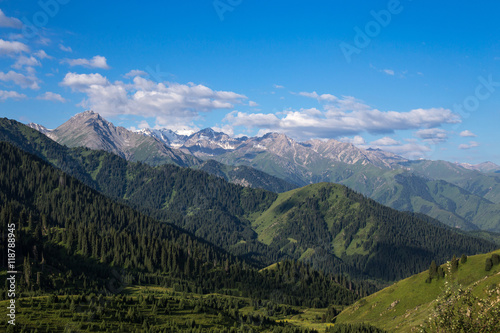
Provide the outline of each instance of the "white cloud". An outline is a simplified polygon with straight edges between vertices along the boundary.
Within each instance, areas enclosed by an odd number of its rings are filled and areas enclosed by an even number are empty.
[[[224,119],[234,126],[245,126],[251,128],[259,128],[268,130],[277,129],[280,125],[280,119],[276,115],[272,114],[255,113],[251,114],[244,113],[237,111],[232,112],[227,114]]]
[[[468,149],[474,148],[479,146],[480,145],[479,143],[474,141],[470,141],[469,144],[460,144],[458,148],[461,149],[465,150]]]
[[[98,55],[99,56],[95,56],[91,59],[86,59],[82,58],[78,59],[65,59],[61,62],[64,63],[68,63],[71,67],[76,66],[81,66],[89,68],[109,69],[110,67],[108,66],[106,58]]]
[[[71,53],[72,52],[73,52],[71,47],[67,47],[62,44],[59,44],[59,49],[65,52]]]
[[[132,70],[123,76],[126,78],[132,78],[138,76],[148,76],[150,75],[146,72],[141,70]]]
[[[37,97],[37,99],[42,100],[58,102],[64,103],[68,101],[65,99],[59,94],[51,92],[47,92]]]
[[[67,73],[65,77],[61,83],[61,85],[66,86],[71,88],[75,91],[79,91],[87,89],[93,86],[105,86],[109,84],[108,80],[100,74],[97,73],[93,74],[79,74],[69,72],[71,73]]]
[[[409,159],[417,159],[425,156],[427,153],[433,151],[429,146],[419,144],[415,142],[411,142],[405,144],[390,146],[372,146],[372,148],[377,148],[395,154],[405,157]]]
[[[21,29],[23,26],[22,22],[19,19],[11,17],[7,17],[1,9],[0,10],[0,27],[8,28]]]
[[[39,35],[37,41],[35,41],[39,44],[47,46],[53,42],[50,39],[43,36]]]
[[[333,101],[324,105],[324,110],[312,109],[303,109],[295,111],[286,111],[278,115],[272,114],[233,112],[227,115],[225,120],[234,126],[245,126],[249,128],[270,129],[277,132],[283,132],[295,138],[306,138],[310,137],[323,138],[331,138],[356,135],[366,132],[374,134],[393,133],[397,130],[426,129],[435,127],[448,123],[460,123],[460,118],[448,109],[441,108],[423,109],[416,109],[405,112],[383,111],[373,109],[352,97],[338,98],[332,95],[320,95],[314,93],[299,93],[300,95],[321,100],[328,100]]]
[[[394,70],[390,69],[385,69],[381,71],[388,75],[394,76],[395,74]]]
[[[436,128],[432,128],[430,129],[426,129],[420,130],[415,133],[417,137],[429,143],[436,144],[446,142],[448,138],[447,133],[445,130]]]
[[[253,101],[249,101],[249,106],[252,107],[258,107],[259,105],[259,104]]]
[[[146,117],[156,117],[157,126],[167,126],[171,129],[175,126],[185,125],[198,118],[202,112],[210,112],[216,109],[228,109],[233,108],[235,104],[240,104],[246,96],[227,91],[215,91],[203,85],[170,83],[158,83],[138,76],[134,78],[132,84],[126,84],[120,81],[111,82],[100,74],[84,74],[68,73],[60,84],[76,91],[85,93],[88,97],[80,104],[86,108],[91,108],[105,116],[124,114],[138,115]]]
[[[50,56],[43,50],[40,50],[36,52],[35,51],[34,56],[35,56],[40,59],[50,59],[54,58]]]
[[[41,64],[39,60],[32,56],[27,57],[27,56],[22,55],[17,59],[15,64],[11,66],[14,68],[19,69],[20,69],[26,66],[28,67],[41,66]]]
[[[376,147],[385,146],[400,146],[401,144],[401,142],[389,137],[383,137],[383,138],[376,140],[370,143],[371,146],[378,146]]]
[[[281,85],[275,84],[274,83],[274,88],[279,89],[284,89],[285,87]]]
[[[366,144],[366,142],[364,138],[358,135],[352,138],[346,137],[340,138],[339,141],[350,143],[357,146],[362,146]]]
[[[338,98],[333,95],[329,94],[324,94],[320,95],[314,91],[314,92],[311,93],[307,92],[299,92],[298,95],[305,97],[316,99],[321,102],[334,102],[338,100]]]
[[[234,136],[234,130],[232,126],[228,125],[223,125],[225,126],[213,126],[212,129],[217,132],[222,132],[230,136]]]
[[[29,52],[30,48],[25,44],[17,41],[8,41],[1,39],[0,40],[0,55],[8,55],[15,54],[23,52]]]
[[[469,130],[465,130],[460,133],[461,138],[462,137],[477,137],[477,135],[473,133]]]
[[[36,90],[40,88],[38,84],[39,80],[35,77],[30,75],[31,76],[27,76],[23,74],[12,71],[7,72],[9,73],[0,72],[0,81],[9,82],[11,81],[17,85],[18,85],[23,88],[29,88],[35,90]]]
[[[15,91],[6,91],[0,90],[0,101],[2,101],[2,102],[10,98],[15,99],[22,99],[27,98],[27,96],[23,94],[21,94]]]

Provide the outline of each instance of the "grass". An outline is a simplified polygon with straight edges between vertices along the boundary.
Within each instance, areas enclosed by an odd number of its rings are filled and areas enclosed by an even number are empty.
[[[434,309],[434,301],[444,290],[445,279],[433,279],[431,283],[425,283],[429,273],[426,271],[398,282],[391,286],[360,300],[343,311],[337,318],[337,323],[359,323],[364,322],[392,332],[408,332],[424,323]],[[451,281],[466,287],[478,281],[483,280],[473,289],[473,293],[480,297],[484,297],[484,289],[491,285],[500,283],[500,265],[495,265],[491,271],[485,272],[485,259],[491,256],[491,253],[469,257],[465,264],[460,264],[458,269],[451,277]],[[500,250],[493,252],[500,254]]]
[[[255,307],[248,298],[216,294],[201,295],[192,293],[176,292],[171,288],[150,285],[144,286],[133,285],[125,288],[122,293],[130,300],[120,303],[116,297],[112,296],[103,297],[101,302],[87,298],[80,302],[76,302],[76,306],[72,310],[70,302],[66,300],[66,296],[58,296],[58,300],[49,302],[49,296],[27,297],[17,297],[16,302],[16,328],[27,327],[29,331],[48,332],[64,332],[68,331],[77,332],[89,331],[94,332],[105,332],[109,331],[132,332],[143,329],[144,322],[156,329],[163,329],[169,327],[177,327],[177,330],[186,330],[194,324],[197,328],[218,330],[224,327],[241,327],[241,323],[230,316],[227,312],[209,308],[200,308],[196,306],[197,302],[203,299],[217,298],[217,302],[226,301],[231,304],[238,304],[238,312],[243,316],[264,316],[269,318],[273,321],[286,323],[291,326],[313,329],[323,332],[329,324],[320,322],[327,309],[315,309],[287,306],[294,313],[289,315],[279,314],[269,315],[268,311],[265,306]],[[145,301],[149,295],[156,300],[163,298],[168,299],[166,308],[157,307],[155,311],[152,302]],[[136,322],[124,319],[131,308],[135,308],[143,319]],[[246,323],[248,328],[253,328],[255,332],[270,332],[273,327],[263,328],[258,325]],[[0,301],[0,315],[5,318],[8,300]],[[6,330],[7,325],[4,320],[0,325],[0,331]],[[96,314],[100,306],[102,313]],[[75,299],[76,295],[68,297]]]

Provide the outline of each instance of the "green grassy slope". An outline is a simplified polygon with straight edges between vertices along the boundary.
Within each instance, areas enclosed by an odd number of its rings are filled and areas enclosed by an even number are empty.
[[[356,323],[367,322],[375,326],[394,332],[411,332],[412,328],[420,326],[431,314],[436,300],[444,290],[447,278],[433,279],[431,283],[425,283],[428,276],[428,271],[423,272],[398,282],[391,286],[360,300],[343,311],[337,318],[337,323]],[[467,263],[459,265],[458,271],[453,273],[450,280],[463,286],[468,287],[478,282],[472,291],[478,296],[483,297],[485,288],[491,285],[500,283],[500,265],[493,266],[492,271],[485,272],[485,261],[492,253],[468,257]],[[492,252],[500,255],[500,250]],[[448,265],[444,264],[443,269]]]
[[[298,187],[298,186],[287,182],[280,178],[268,174],[257,169],[246,166],[233,166],[225,165],[214,160],[209,160],[194,168],[204,171],[222,178],[229,182],[245,186],[249,186],[255,188],[259,188],[279,193],[288,191]]]
[[[466,169],[456,164],[444,161],[412,161],[404,164],[404,166],[409,168],[418,174],[430,178],[443,180],[461,187],[466,190],[472,193],[491,201],[495,203],[500,203],[500,175],[493,173],[484,173],[474,170]]]
[[[426,222],[408,214],[396,211],[366,198],[342,185],[327,183],[318,183],[280,194],[268,209],[254,219],[252,226],[260,241],[279,251],[313,263],[317,267],[323,269],[345,269],[354,275],[365,275],[387,281],[396,280],[421,271],[434,259],[443,262],[455,253],[478,253],[476,249],[483,248],[487,243],[464,234],[460,235],[450,228],[442,227],[435,222]],[[488,243],[489,251],[498,246]],[[409,274],[416,266],[420,268]]]
[[[324,322],[322,318],[328,310],[285,305],[277,303],[214,293],[205,295],[176,291],[175,289],[152,285],[129,285],[118,295],[107,296],[89,295],[84,296],[78,294],[54,297],[55,296],[18,297],[17,305],[16,325],[20,330],[57,333],[70,332],[143,332],[148,329],[154,332],[177,332],[181,333],[198,332],[235,332],[230,328],[235,327],[254,332],[295,333],[305,333],[324,332],[326,328],[334,324]],[[6,308],[9,301],[0,301],[0,315],[6,318]],[[8,331],[6,321],[1,321],[0,331]]]
[[[236,150],[217,157],[220,162],[231,165],[247,165],[300,186],[327,181],[345,185],[385,205],[399,210],[423,213],[435,218],[450,226],[470,230],[481,229],[500,232],[500,178],[494,174],[485,174],[475,171],[468,170],[454,164],[442,161],[413,161],[403,164],[403,168],[392,170],[361,163],[351,164],[339,162],[333,163],[327,159],[318,157],[305,164],[295,163],[295,156],[279,156],[269,151],[259,151],[244,155]]]

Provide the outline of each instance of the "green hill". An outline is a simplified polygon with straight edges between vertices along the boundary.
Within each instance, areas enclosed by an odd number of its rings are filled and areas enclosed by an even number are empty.
[[[365,322],[392,332],[410,332],[428,320],[433,312],[436,300],[446,290],[446,283],[453,286],[460,285],[462,289],[471,288],[474,295],[484,298],[486,290],[491,286],[500,284],[500,265],[495,265],[489,272],[485,272],[485,261],[493,253],[500,254],[500,250],[487,254],[470,256],[465,264],[460,263],[457,271],[446,277],[438,279],[434,278],[430,283],[426,282],[429,275],[428,270],[398,282],[391,286],[360,300],[343,311],[337,318],[337,323],[358,323]],[[449,264],[443,264],[443,268],[447,273]]]
[[[43,161],[4,142],[0,142],[0,233],[7,234],[8,224],[15,224],[17,244],[16,250],[17,264],[26,278],[20,280],[20,290],[37,290],[54,292],[68,290],[80,292],[98,292],[112,276],[112,268],[124,269],[135,283],[153,283],[159,285],[182,284],[184,290],[202,293],[224,290],[236,290],[237,294],[262,299],[271,298],[271,291],[278,292],[285,303],[315,307],[324,307],[330,303],[349,304],[357,298],[352,288],[348,290],[335,281],[338,277],[323,274],[302,263],[286,261],[279,265],[280,269],[264,272],[219,248],[168,223],[162,223],[103,196],[75,179],[67,176]],[[0,247],[2,258],[1,267],[6,268],[7,243],[3,242]],[[78,280],[87,280],[87,287],[77,284]],[[3,298],[7,294],[5,290],[0,293]],[[65,275],[53,274],[59,271]]]
[[[318,183],[280,194],[268,209],[251,223],[260,241],[277,250],[313,263],[315,267],[326,270],[330,268],[344,270],[355,276],[363,276],[388,281],[394,281],[409,276],[409,271],[415,269],[415,273],[426,268],[433,259],[441,263],[456,253],[478,253],[487,246],[491,251],[496,245],[464,234],[460,234],[444,226],[419,219],[417,215],[413,215],[391,209],[361,195],[342,185],[327,183]]]
[[[442,262],[455,253],[483,253],[496,248],[494,244],[464,235],[428,222],[411,215],[385,207],[341,185],[321,183],[277,195],[269,191],[241,187],[201,171],[169,165],[154,167],[145,164],[129,162],[113,154],[81,148],[72,149],[59,145],[40,133],[14,121],[3,120],[4,126],[0,128],[0,139],[9,140],[18,146],[41,157],[100,192],[158,220],[173,224],[243,259],[254,263],[261,268],[285,259],[303,260],[326,272],[338,274],[348,273],[353,277],[379,280],[385,283],[409,276],[423,270],[433,258]]]

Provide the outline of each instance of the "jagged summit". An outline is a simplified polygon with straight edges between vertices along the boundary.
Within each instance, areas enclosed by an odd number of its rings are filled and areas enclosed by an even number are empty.
[[[500,166],[490,161],[489,161],[477,164],[461,163],[456,163],[459,165],[465,168],[470,170],[474,170],[482,172],[493,172],[498,171],[500,170]]]
[[[49,129],[48,129],[42,125],[34,123],[28,123],[27,126],[36,130],[46,135],[52,131]]]
[[[55,129],[44,133],[49,137],[58,143],[63,144],[69,147],[78,147],[82,146],[95,150],[102,150],[114,153],[128,160],[148,162],[152,164],[173,163],[184,166],[202,163],[196,159],[182,152],[174,150],[160,140],[152,136],[148,136],[131,131],[123,127],[117,127],[92,110],[89,110],[75,115],[66,122]],[[38,130],[38,128],[31,126]]]

